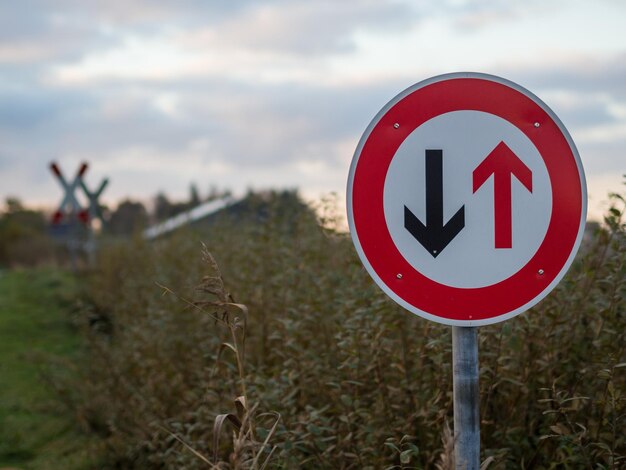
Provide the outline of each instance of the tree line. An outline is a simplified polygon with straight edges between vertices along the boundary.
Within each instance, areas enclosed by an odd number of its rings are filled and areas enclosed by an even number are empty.
[[[33,266],[44,262],[57,260],[63,256],[63,248],[59,243],[59,238],[64,237],[68,230],[67,221],[60,227],[55,227],[51,222],[50,210],[28,207],[18,198],[8,196],[0,213],[0,265],[5,267],[19,265]],[[188,198],[181,200],[173,200],[163,191],[158,192],[147,204],[128,198],[119,202],[115,208],[101,205],[104,221],[103,226],[98,229],[101,236],[127,237],[139,232],[152,224],[161,222],[204,203],[230,194],[229,190],[222,190],[212,185],[206,195],[201,196],[196,185],[191,183]]]

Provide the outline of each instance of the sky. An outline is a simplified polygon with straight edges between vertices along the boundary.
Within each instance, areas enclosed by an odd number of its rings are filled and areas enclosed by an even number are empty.
[[[105,176],[111,180],[101,199],[113,206],[126,197],[148,202],[160,190],[173,199],[187,198],[191,182],[206,196],[211,187],[242,192],[248,189],[297,188],[310,200],[335,191],[343,200],[350,161],[363,131],[382,106],[404,89],[433,75],[461,71],[483,72],[507,78],[532,91],[555,111],[571,134],[581,156],[587,177],[590,217],[599,219],[607,207],[607,192],[622,191],[626,163],[626,3],[622,0],[506,0],[333,0],[210,1],[206,0],[108,0],[104,3],[80,0],[24,0],[0,2],[0,198],[14,196],[31,205],[55,207],[62,199],[62,189],[49,170],[49,162],[56,161],[70,180],[83,160],[91,165],[84,179],[93,190]]]

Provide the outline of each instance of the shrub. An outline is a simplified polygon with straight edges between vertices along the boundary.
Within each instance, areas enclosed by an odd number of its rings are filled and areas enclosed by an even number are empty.
[[[273,468],[377,469],[382,468],[445,468],[450,459],[452,408],[450,328],[407,314],[378,290],[361,266],[346,235],[320,226],[312,213],[290,195],[274,195],[267,200],[259,197],[252,209],[215,220],[205,232],[181,232],[151,245],[138,241],[101,252],[99,269],[90,280],[84,324],[90,347],[80,383],[68,386],[76,415],[86,428],[102,436],[112,468],[240,468],[260,468],[275,447],[268,464]],[[626,458],[625,437],[625,241],[622,208],[613,208],[603,228],[598,228],[564,280],[550,296],[528,312],[506,322],[480,328],[481,422],[483,457],[495,463],[489,468],[619,468]],[[198,255],[202,238],[222,269],[211,265],[201,293],[194,289],[207,268]],[[249,420],[243,433],[226,423],[245,419]],[[333,226],[331,216],[325,211],[325,227]],[[237,301],[247,305],[248,317],[244,315]],[[199,294],[211,294],[209,305]],[[234,438],[224,439],[227,427]]]

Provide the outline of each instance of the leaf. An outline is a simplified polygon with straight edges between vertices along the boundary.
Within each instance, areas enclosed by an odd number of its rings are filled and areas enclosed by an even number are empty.
[[[495,458],[493,456],[489,456],[488,458],[483,461],[480,465],[479,470],[486,470],[491,463],[495,462]]]
[[[400,454],[400,460],[402,464],[406,464],[410,463],[412,455],[413,455],[413,450],[409,449],[404,451]]]
[[[562,435],[568,434],[569,432],[563,425],[559,424],[555,425],[553,425],[549,427],[551,431],[555,433],[555,434]]]
[[[405,445],[411,450],[412,450],[414,455],[418,455],[419,453],[419,449],[416,445],[412,443],[409,443]]]
[[[524,387],[527,385],[522,382],[521,381],[510,378],[503,378],[502,380],[503,382],[507,382],[520,387]]]
[[[219,367],[221,360],[222,353],[225,349],[229,349],[235,353],[235,356],[239,355],[237,349],[233,344],[226,342],[222,343],[221,343],[217,354],[214,373],[216,374],[219,368]]]
[[[352,399],[347,395],[341,395],[340,397],[340,401],[347,407],[351,407],[352,405]]]
[[[232,343],[225,342],[220,344],[220,351],[224,349],[225,348],[231,349],[235,354],[237,354],[237,350],[234,345],[230,344]]]
[[[236,415],[230,414],[221,414],[216,416],[213,428],[213,460],[216,464],[218,460],[219,448],[219,440],[222,428],[225,421],[227,418],[238,430],[241,426],[241,423]]]
[[[276,431],[278,425],[281,419],[281,414],[277,412],[275,413],[269,413],[276,417],[275,421],[272,427],[269,431],[262,444],[259,451],[255,457],[251,468],[257,468],[259,458],[262,453],[263,449],[268,445],[269,441]],[[273,446],[267,457],[261,466],[261,470],[265,469],[269,462],[277,446]],[[266,413],[260,416],[268,415]]]
[[[575,396],[577,397],[573,397],[563,400],[561,403],[563,404],[571,401],[582,400],[589,400],[589,397],[581,396]]]
[[[168,433],[172,437],[179,442],[186,448],[191,451],[194,455],[204,462],[211,466],[211,468],[215,468],[207,458],[197,451],[180,437],[162,426],[158,425],[158,427],[162,429]]]
[[[246,397],[244,396],[240,396],[235,399],[235,404],[237,412],[239,419],[243,421],[243,416],[244,418],[246,411],[247,413],[247,404]]]
[[[392,442],[388,441],[384,443],[384,445],[399,453],[400,453],[400,449]]]
[[[607,387],[608,392],[611,397],[614,397],[615,393],[615,388],[613,382],[614,381],[609,381]]]
[[[308,431],[312,434],[317,436],[321,435],[322,431],[319,427],[311,423],[312,424],[307,425],[307,431]]]

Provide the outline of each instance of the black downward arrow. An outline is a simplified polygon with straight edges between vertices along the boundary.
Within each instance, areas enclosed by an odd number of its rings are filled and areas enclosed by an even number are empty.
[[[447,223],[443,225],[443,184],[442,149],[426,150],[425,157],[426,181],[426,226],[404,205],[404,226],[431,255],[436,258],[441,252],[458,234],[464,227],[464,206],[461,207]]]

